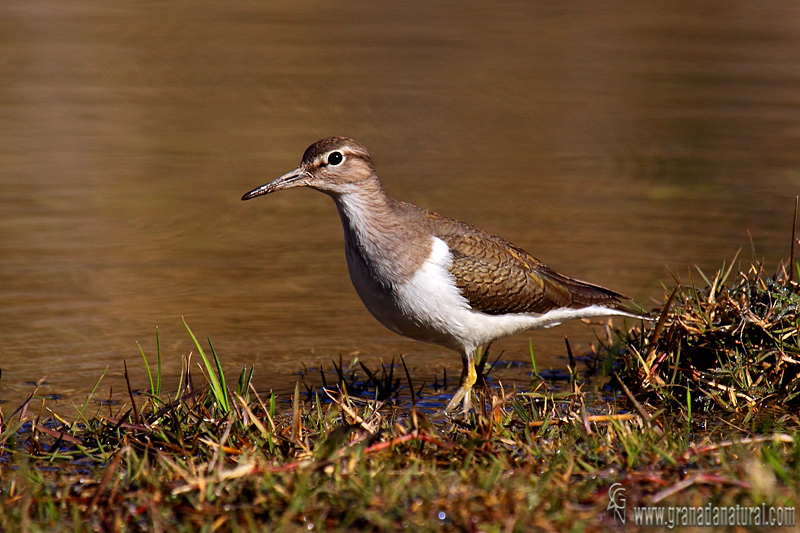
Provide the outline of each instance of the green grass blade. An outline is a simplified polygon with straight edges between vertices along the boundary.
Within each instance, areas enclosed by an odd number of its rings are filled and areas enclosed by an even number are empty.
[[[531,357],[531,361],[533,368],[533,372],[534,376],[538,379],[541,379],[541,376],[539,374],[536,362],[533,344],[531,339],[529,342],[529,348]]]
[[[93,388],[77,415],[75,420],[71,426],[69,431],[74,431],[76,424],[83,418],[83,414],[91,399],[94,395],[100,383],[108,371],[108,367],[106,367],[100,377],[97,379]]]
[[[155,395],[155,391],[154,384],[151,372],[146,356],[142,347],[137,341],[136,343],[139,349],[144,361],[145,369],[146,369],[149,382],[150,390],[150,395]]]
[[[224,397],[225,403],[226,413],[230,411],[231,405],[226,382],[220,359],[217,355],[209,337],[206,338],[209,344],[215,364],[217,372],[219,377],[222,396]]]
[[[249,391],[250,385],[252,380],[254,367],[252,365],[249,371],[245,365],[242,370],[239,377],[237,384],[237,393],[241,396],[247,401],[249,401]]]
[[[183,318],[184,324],[192,339],[204,363],[208,375],[209,385],[213,395],[220,409],[226,414],[230,412],[230,408],[227,399],[227,393],[220,382],[212,365],[198,341],[196,337]],[[218,358],[217,360],[217,368],[220,368]],[[224,374],[222,377],[224,384]],[[213,355],[216,359],[216,354]]]

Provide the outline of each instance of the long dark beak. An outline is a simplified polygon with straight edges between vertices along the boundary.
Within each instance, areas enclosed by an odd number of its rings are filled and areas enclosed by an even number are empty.
[[[306,179],[308,175],[302,167],[298,168],[276,179],[269,183],[255,189],[245,194],[241,199],[243,201],[284,189],[307,185]]]

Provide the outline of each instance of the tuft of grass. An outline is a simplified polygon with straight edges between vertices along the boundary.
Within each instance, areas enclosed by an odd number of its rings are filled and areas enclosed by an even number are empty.
[[[737,275],[732,274],[736,258],[730,264],[724,265],[712,277],[697,269],[705,285],[700,287],[691,275],[689,284],[678,283],[660,310],[660,317],[652,331],[638,329],[619,333],[619,342],[609,350],[620,357],[622,363],[620,372],[631,389],[653,401],[684,405],[689,415],[693,406],[702,411],[753,412],[785,404],[796,405],[800,396],[800,286],[789,278],[785,265],[774,275],[767,275],[762,266],[756,263]]]

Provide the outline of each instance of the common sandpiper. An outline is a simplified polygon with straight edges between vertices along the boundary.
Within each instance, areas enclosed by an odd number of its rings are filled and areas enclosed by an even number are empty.
[[[380,323],[400,335],[446,347],[460,353],[463,365],[460,383],[444,411],[453,411],[463,401],[464,413],[470,409],[471,390],[477,379],[474,360],[477,350],[493,341],[531,329],[552,327],[571,319],[611,316],[644,318],[625,304],[628,298],[614,291],[559,274],[509,241],[465,223],[442,216],[412,204],[393,199],[385,191],[376,173],[371,156],[362,144],[348,137],[328,137],[308,146],[297,169],[243,195],[242,201],[293,187],[309,187],[327,194],[334,200],[343,225],[347,265],[352,283],[367,309]]]

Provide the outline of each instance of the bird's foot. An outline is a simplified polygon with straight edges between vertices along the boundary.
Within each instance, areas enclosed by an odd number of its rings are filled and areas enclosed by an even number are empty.
[[[470,388],[465,388],[462,384],[455,392],[451,399],[443,411],[446,413],[456,412],[463,399],[463,413],[467,414],[471,406],[471,392]]]
[[[457,410],[459,403],[462,403],[462,412],[466,417],[471,407],[471,391],[473,386],[477,380],[477,374],[473,361],[470,357],[465,363],[465,367],[462,373],[461,380],[458,388],[449,402],[444,411],[446,413],[453,412]]]

